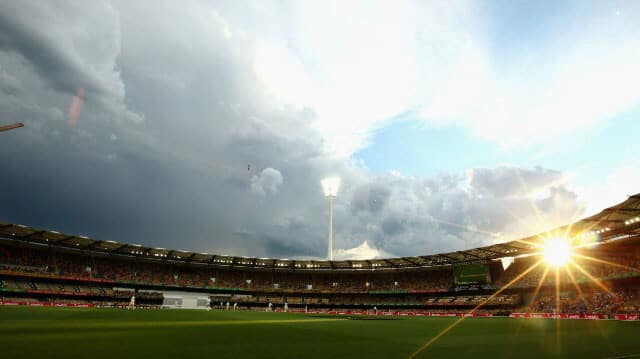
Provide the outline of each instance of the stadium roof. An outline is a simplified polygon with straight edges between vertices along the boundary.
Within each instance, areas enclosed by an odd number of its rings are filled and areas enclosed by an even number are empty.
[[[539,252],[538,244],[548,235],[587,236],[597,237],[599,241],[607,241],[640,235],[640,194],[634,194],[623,202],[603,210],[597,214],[567,225],[536,235],[521,239],[462,251],[418,256],[363,260],[340,260],[336,261],[316,260],[298,260],[244,257],[194,252],[170,249],[149,247],[136,244],[121,243],[108,240],[97,240],[85,236],[64,234],[50,230],[41,230],[19,224],[0,223],[0,238],[61,248],[70,248],[94,252],[168,261],[238,268],[256,268],[280,270],[361,270],[425,268],[519,256]]]

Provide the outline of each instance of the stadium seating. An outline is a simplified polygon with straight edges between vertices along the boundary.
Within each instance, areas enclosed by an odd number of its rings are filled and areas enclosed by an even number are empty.
[[[6,274],[36,274],[43,277],[99,280],[126,283],[199,288],[247,290],[281,291],[292,290],[296,291],[365,293],[371,291],[448,291],[453,285],[453,277],[450,269],[412,271],[408,272],[371,274],[367,273],[351,273],[314,275],[310,274],[278,272],[194,268],[185,266],[131,261],[125,259],[105,258],[74,254],[51,252],[22,247],[2,246],[0,252],[0,271]]]
[[[491,266],[492,285],[459,285],[452,266],[395,270],[363,270],[320,271],[270,270],[194,265],[172,261],[144,260],[118,255],[105,256],[87,251],[73,251],[49,247],[26,246],[5,241],[0,243],[0,294],[4,299],[11,298],[31,303],[40,301],[65,304],[90,303],[97,306],[125,307],[133,295],[140,306],[158,307],[163,297],[162,290],[209,291],[214,306],[219,307],[221,302],[237,303],[241,309],[264,309],[269,302],[281,309],[286,302],[291,308],[309,307],[324,309],[351,308],[402,308],[409,310],[465,311],[481,306],[489,313],[503,313],[513,310],[544,313],[595,313],[599,314],[632,313],[639,309],[640,247],[637,241],[614,243],[580,251],[579,255],[596,258],[592,260],[578,260],[580,269],[574,266],[559,270],[557,276],[562,290],[558,296],[555,292],[556,274],[544,265],[540,265],[523,276],[521,274],[540,260],[540,256],[517,258],[507,271]],[[492,296],[493,291],[510,284],[504,293]],[[587,285],[597,278],[599,285]]]

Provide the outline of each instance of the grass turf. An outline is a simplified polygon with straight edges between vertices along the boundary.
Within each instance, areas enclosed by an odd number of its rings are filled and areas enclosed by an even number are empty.
[[[112,359],[135,358],[308,358],[406,358],[453,323],[456,318],[395,318],[391,320],[350,320],[338,317],[315,317],[296,314],[253,312],[215,312],[167,310],[162,311],[58,308],[0,307],[0,358],[108,358]],[[415,358],[589,358],[640,357],[640,322],[490,318],[467,318],[418,354]]]

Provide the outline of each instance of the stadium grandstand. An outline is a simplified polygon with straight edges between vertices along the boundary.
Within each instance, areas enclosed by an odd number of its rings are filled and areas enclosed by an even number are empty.
[[[471,312],[486,315],[578,315],[611,318],[617,315],[637,316],[640,305],[640,194],[635,194],[625,201],[574,223],[523,239],[455,252],[397,258],[327,261],[250,258],[147,247],[37,229],[18,224],[0,224],[0,304],[12,305],[127,307],[135,300],[135,306],[151,308],[167,307],[229,309],[229,303],[241,310],[287,309],[294,311],[372,311],[455,314]],[[571,265],[560,268],[540,264],[545,254],[545,242],[558,236],[568,238],[572,251]]]

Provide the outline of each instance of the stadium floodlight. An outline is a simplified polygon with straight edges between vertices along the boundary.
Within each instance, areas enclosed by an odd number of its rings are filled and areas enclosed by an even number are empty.
[[[325,196],[330,197],[334,197],[336,196],[338,191],[341,184],[341,179],[337,177],[329,177],[327,178],[326,178],[321,181]]]
[[[546,241],[544,245],[543,250],[544,257],[546,261],[550,266],[559,267],[567,263],[571,256],[571,250],[569,244],[565,238],[553,238]]]
[[[322,180],[321,182],[325,196],[328,198],[329,206],[329,222],[328,245],[328,260],[333,260],[332,251],[333,233],[333,200],[336,196],[340,186],[341,182],[340,178],[336,177],[329,177]]]

